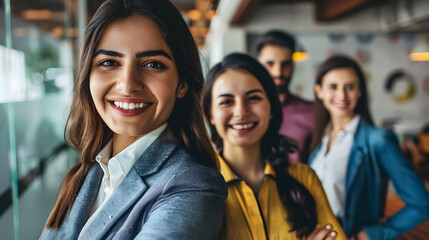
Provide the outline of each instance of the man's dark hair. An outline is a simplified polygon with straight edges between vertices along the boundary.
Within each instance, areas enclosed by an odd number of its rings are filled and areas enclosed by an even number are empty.
[[[296,44],[294,37],[290,34],[284,31],[278,30],[271,30],[263,35],[259,42],[258,41],[257,48],[256,48],[258,55],[262,49],[265,45],[274,45],[291,49],[292,53],[294,53]]]

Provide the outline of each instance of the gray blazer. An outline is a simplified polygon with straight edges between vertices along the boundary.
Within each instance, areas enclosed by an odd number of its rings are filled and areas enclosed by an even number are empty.
[[[217,239],[221,224],[224,204],[227,194],[227,187],[223,178],[217,171],[203,166],[194,162],[189,154],[179,146],[168,127],[141,156],[116,190],[103,206],[95,220],[81,232],[89,217],[104,173],[98,164],[94,164],[90,170],[67,218],[60,229],[44,229],[40,239],[151,239]]]

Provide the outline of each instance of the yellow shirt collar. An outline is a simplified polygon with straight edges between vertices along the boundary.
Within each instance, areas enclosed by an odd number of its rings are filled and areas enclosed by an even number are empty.
[[[234,172],[220,154],[217,154],[218,156],[219,161],[220,165],[220,171],[224,178],[227,183],[228,183],[235,180],[241,180]],[[267,163],[265,166],[264,173],[267,176],[271,176],[275,178],[275,173],[274,169],[271,165]]]

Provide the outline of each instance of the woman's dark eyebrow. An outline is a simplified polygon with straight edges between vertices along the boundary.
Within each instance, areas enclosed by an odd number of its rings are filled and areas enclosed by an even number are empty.
[[[168,55],[165,51],[161,50],[151,50],[149,51],[145,51],[136,53],[136,57],[138,58],[150,56],[163,56],[171,60],[172,60],[171,56]],[[118,57],[124,57],[125,55],[116,51],[111,50],[99,49],[94,55],[94,57],[101,54],[109,56]]]
[[[171,60],[172,60],[172,57],[169,55],[163,50],[151,50],[149,51],[145,51],[136,53],[136,57],[138,58],[150,56],[163,56]]]
[[[97,57],[96,56],[101,54],[115,57],[124,57],[124,54],[114,51],[110,50],[100,49],[97,51],[96,51],[93,57]]]
[[[224,97],[233,97],[233,95],[231,94],[221,94],[217,96],[217,98]]]
[[[263,91],[259,89],[256,89],[248,91],[244,94],[247,95],[257,92],[263,93]],[[221,94],[217,96],[217,98],[224,97],[235,97],[231,94]]]
[[[244,94],[247,95],[257,92],[263,93],[263,91],[259,89],[256,89],[248,91]]]

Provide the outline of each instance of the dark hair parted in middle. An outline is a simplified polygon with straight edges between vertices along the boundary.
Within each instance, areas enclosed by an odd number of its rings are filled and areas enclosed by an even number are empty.
[[[202,104],[206,119],[210,119],[212,102],[212,90],[214,83],[218,77],[229,69],[241,71],[245,71],[253,75],[261,84],[269,100],[271,107],[271,119],[267,130],[261,140],[261,151],[262,159],[272,165],[275,171],[277,180],[276,181],[280,198],[287,212],[288,218],[286,219],[292,227],[291,231],[296,231],[297,237],[303,237],[309,235],[315,228],[317,221],[317,216],[315,202],[309,191],[288,173],[287,169],[289,165],[289,160],[286,153],[293,151],[296,147],[292,140],[284,136],[278,134],[279,129],[282,122],[282,109],[274,83],[271,77],[264,67],[255,59],[247,55],[239,53],[234,53],[225,57],[222,62],[214,66],[207,75],[206,83],[203,89],[203,93]],[[210,127],[212,140],[218,149],[223,149],[223,142],[216,130],[215,126],[210,124]]]
[[[348,68],[352,70],[356,75],[358,79],[361,95],[358,101],[355,109],[355,113],[360,115],[363,120],[370,125],[374,125],[369,109],[368,102],[368,98],[365,79],[363,72],[359,66],[355,61],[348,57],[340,55],[338,55],[330,58],[321,64],[317,72],[315,84],[318,85],[322,85],[323,79],[326,74],[332,70],[337,69],[344,68]],[[314,110],[315,122],[313,137],[311,147],[312,152],[320,143],[327,125],[330,121],[330,116],[328,111],[323,105],[322,101],[316,97],[315,93]]]
[[[216,155],[212,147],[205,127],[200,104],[200,95],[204,81],[197,47],[186,23],[179,12],[169,0],[107,0],[102,4],[93,17],[85,30],[84,37],[79,56],[79,70],[75,84],[73,100],[65,131],[65,138],[67,143],[75,148],[81,154],[81,159],[66,175],[62,184],[63,189],[47,223],[47,228],[59,228],[64,221],[92,165],[97,154],[108,142],[112,137],[113,133],[102,120],[96,109],[90,93],[89,81],[93,57],[105,29],[113,22],[135,15],[141,15],[151,19],[158,25],[160,31],[173,54],[174,62],[178,71],[179,79],[179,85],[186,83],[188,87],[188,91],[183,98],[177,100],[170,116],[167,121],[170,128],[181,143],[198,163],[213,168],[217,168]]]

